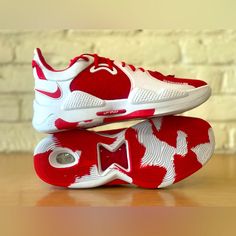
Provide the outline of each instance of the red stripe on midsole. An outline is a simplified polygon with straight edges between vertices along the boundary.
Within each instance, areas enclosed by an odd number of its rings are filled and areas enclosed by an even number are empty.
[[[95,113],[98,115],[96,116],[106,116],[111,115],[122,114],[126,112],[126,110],[125,109],[121,109],[119,110],[115,110],[103,111]]]
[[[108,117],[104,118],[104,122],[107,123],[119,121],[131,119],[137,118],[141,118],[150,117],[154,115],[155,111],[155,109],[147,109],[145,110],[141,110],[135,111],[126,115],[114,117]]]

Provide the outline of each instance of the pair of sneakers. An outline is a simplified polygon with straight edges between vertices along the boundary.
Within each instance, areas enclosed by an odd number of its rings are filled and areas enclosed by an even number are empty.
[[[166,76],[156,71],[151,71],[121,62],[115,61],[93,54],[83,54],[71,60],[66,70],[54,70],[45,60],[40,49],[35,49],[32,64],[35,81],[35,92],[33,125],[36,130],[50,134],[36,146],[34,153],[34,164],[36,172],[43,181],[53,185],[74,188],[86,188],[116,184],[131,184],[146,188],[161,188],[177,182],[189,176],[201,168],[210,158],[214,150],[214,136],[211,126],[205,121],[201,119],[181,116],[171,116],[191,109],[205,102],[210,96],[211,90],[208,84],[203,81],[190,79],[177,78],[171,75]],[[107,130],[100,132],[96,132],[86,129],[113,122],[124,121],[130,119],[146,119],[130,128],[115,130]]]

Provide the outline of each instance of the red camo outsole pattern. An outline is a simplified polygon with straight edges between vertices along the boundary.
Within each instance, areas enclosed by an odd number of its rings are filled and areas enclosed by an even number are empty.
[[[34,165],[37,175],[44,181],[49,184],[57,186],[80,188],[75,184],[85,181],[98,181],[105,173],[114,172],[113,178],[94,186],[129,183],[146,188],[155,188],[164,187],[180,181],[191,175],[197,171],[208,161],[212,154],[214,149],[214,142],[209,135],[211,128],[207,122],[201,119],[188,117],[174,116],[167,116],[162,118],[154,118],[147,120],[127,129],[100,132],[96,132],[84,130],[74,130],[63,132],[54,133],[51,138],[54,142],[47,147],[42,145],[37,147],[34,157]],[[70,149],[73,152],[80,152],[79,162],[73,166],[64,168],[56,168],[50,164],[49,157],[57,147]],[[95,176],[92,170],[97,170]],[[118,177],[125,176],[124,179]],[[123,181],[125,179],[130,181]]]

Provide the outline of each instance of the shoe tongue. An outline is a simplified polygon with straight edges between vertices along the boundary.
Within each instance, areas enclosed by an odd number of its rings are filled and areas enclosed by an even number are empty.
[[[85,53],[80,55],[81,56],[83,56],[94,59],[95,54]]]
[[[73,63],[76,63],[80,58],[84,56],[88,57],[92,57],[92,54],[82,54],[78,56],[77,56],[70,60],[68,67],[72,67],[71,66],[75,64]]]
[[[78,61],[79,57],[80,56],[77,56],[72,59],[70,61],[68,66],[70,67],[75,63]]]

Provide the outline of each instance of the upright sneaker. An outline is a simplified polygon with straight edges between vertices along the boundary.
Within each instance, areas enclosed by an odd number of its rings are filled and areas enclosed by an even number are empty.
[[[206,121],[196,118],[176,116],[166,116],[162,118],[154,118],[142,122],[130,128],[110,131],[98,132],[77,129],[69,131],[54,133],[43,139],[37,146],[34,153],[34,163],[35,169],[39,177],[45,182],[53,185],[74,188],[88,188],[95,187],[107,184],[132,184],[146,188],[159,188],[167,186],[177,182],[191,175],[203,166],[210,158],[214,150],[214,135],[210,126]]]
[[[34,53],[32,64],[35,81],[35,94],[33,124],[36,130],[50,133],[73,128],[86,128],[111,122],[121,121],[134,118],[145,118],[155,116],[160,116],[179,113],[193,108],[199,105],[208,99],[211,93],[211,89],[205,82],[198,80],[176,78],[170,75],[165,76],[158,72],[144,70],[143,68],[137,68],[132,65],[127,65],[126,63],[114,61],[94,54],[84,54],[72,59],[68,67],[64,70],[56,70],[47,64],[40,50],[36,49]]]

